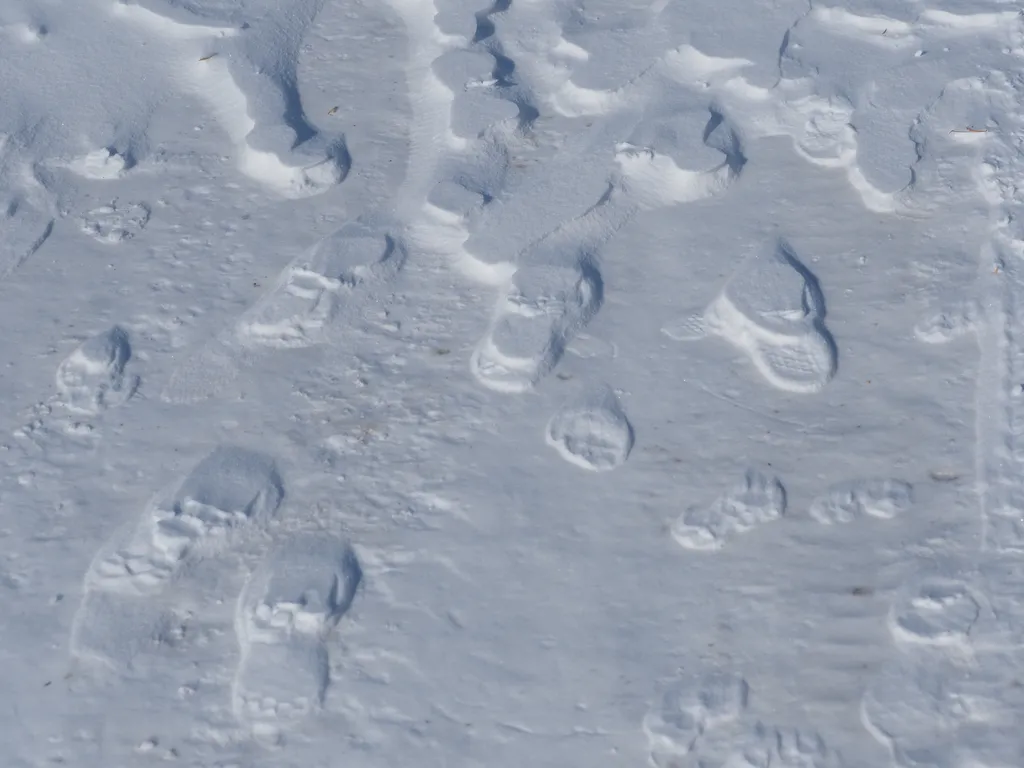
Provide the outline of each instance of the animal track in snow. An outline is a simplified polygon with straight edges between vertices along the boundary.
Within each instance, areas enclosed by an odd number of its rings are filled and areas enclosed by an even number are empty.
[[[330,682],[329,663],[325,640],[351,604],[361,579],[361,569],[349,544],[326,533],[301,535],[276,548],[250,577],[237,602],[235,624],[241,655],[233,687],[233,705],[237,717],[251,728],[258,738],[280,740],[280,730],[319,710]]]
[[[97,414],[111,407],[121,405],[133,396],[139,384],[139,377],[126,375],[126,367],[131,358],[132,352],[128,333],[118,326],[114,327],[85,341],[59,365],[56,374],[56,382],[60,400],[69,409],[87,414]]]
[[[138,645],[147,639],[138,635],[151,602],[186,565],[221,551],[236,531],[266,523],[279,507],[285,491],[273,460],[260,453],[234,446],[220,446],[195,466],[182,482],[157,494],[147,506],[140,520],[118,531],[96,555],[84,579],[85,596],[73,623],[71,647],[73,655],[97,659],[113,665],[130,664]]]
[[[643,719],[642,728],[647,739],[651,763],[658,768],[671,768],[694,751],[700,741],[709,731],[735,722],[742,716],[748,706],[749,686],[742,677],[728,671],[716,671],[683,677],[668,684],[659,702]]]
[[[984,530],[984,546],[991,551],[1011,555],[1019,555],[1024,554],[1024,513],[1019,505],[1012,504],[1001,506],[993,506],[986,511],[983,518]]]
[[[588,265],[574,266],[530,264],[519,268],[512,277],[484,338],[472,356],[471,367],[474,374],[483,385],[496,391],[518,393],[529,390],[561,360],[567,341],[589,321],[599,307],[602,297],[602,286],[598,272]]]
[[[162,42],[173,48],[179,60],[177,74],[184,88],[205,100],[237,149],[239,170],[285,197],[299,198],[322,193],[343,181],[352,165],[343,136],[321,133],[312,126],[303,110],[296,65],[304,32],[314,21],[319,3],[299,3],[286,14],[274,3],[250,3],[243,8],[236,3],[182,3],[175,0],[131,0],[116,5],[117,15],[156,34]]]
[[[839,768],[844,764],[841,756],[829,746],[818,732],[788,728],[772,729],[761,726],[758,730],[762,741],[763,754],[768,759],[754,765],[775,768]]]
[[[101,242],[115,244],[131,239],[140,233],[148,224],[151,213],[149,207],[142,203],[130,203],[122,204],[115,201],[91,210],[80,219],[82,231]]]
[[[920,580],[904,591],[894,603],[889,613],[889,627],[895,639],[903,644],[952,645],[965,645],[973,627],[980,617],[981,606],[968,585],[958,580],[938,577],[931,577]]]
[[[825,311],[824,299],[816,279],[797,258],[788,245],[780,241],[770,249],[758,252],[748,257],[717,298],[703,312],[691,313],[663,328],[663,333],[678,341],[698,340],[710,334],[722,337],[747,354],[760,373],[774,386],[795,393],[812,393],[820,390],[834,377],[837,361],[835,344],[824,323]]]
[[[546,429],[546,440],[565,460],[582,468],[594,471],[605,471],[613,469],[624,463],[632,448],[634,440],[633,430],[614,392],[605,386],[584,393],[562,407],[550,420]]]
[[[964,669],[947,657],[923,653],[916,653],[899,658],[886,666],[862,699],[861,715],[864,726],[874,738],[889,748],[895,764],[899,766],[950,765],[949,758],[955,753],[958,730],[968,716],[967,703],[964,697]]]
[[[774,728],[757,721],[752,727],[746,722],[750,696],[749,686],[743,678],[724,669],[688,675],[669,684],[660,701],[644,718],[642,727],[648,742],[649,762],[655,768],[679,768],[683,766],[713,766],[726,768],[840,768],[844,762],[816,731],[806,729]]]
[[[864,726],[875,739],[889,749],[894,765],[909,768],[924,766],[1016,766],[1024,741],[1021,737],[1018,714],[1024,705],[1024,691],[1020,686],[1021,661],[1015,647],[1010,653],[993,652],[964,656],[921,645],[911,653],[903,653],[884,667],[862,699],[861,716]]]
[[[809,510],[811,516],[820,523],[829,525],[839,523],[848,523],[861,518],[870,517],[882,519],[891,519],[904,512],[912,506],[913,496],[912,486],[902,480],[876,478],[860,480],[838,484],[830,488],[825,494],[814,499]]]
[[[684,548],[695,550],[718,550],[734,538],[759,525],[779,519],[786,512],[786,492],[779,479],[752,469],[747,471],[744,481],[706,505],[696,505],[687,509],[671,526],[672,537]]]
[[[273,286],[239,321],[236,328],[238,340],[245,346],[303,347],[322,342],[329,326],[346,294],[366,283],[381,283],[393,278],[404,264],[406,256],[404,245],[387,232],[360,222],[353,222],[345,225],[319,242],[293,262],[283,271]]]
[[[841,768],[843,761],[839,753],[830,747],[818,732],[807,729],[783,728],[771,727],[759,722],[746,732],[737,728],[709,733],[708,737],[701,740],[685,765],[704,766],[714,766],[722,768]],[[664,768],[676,768],[681,763],[669,763]]]
[[[0,213],[0,278],[5,277],[26,262],[44,243],[52,232],[54,222],[51,217],[20,197],[15,197],[8,200],[5,207]]]
[[[914,334],[919,340],[932,344],[942,344],[954,340],[974,331],[981,319],[982,312],[979,304],[975,301],[965,300],[943,309],[921,320],[914,328]]]

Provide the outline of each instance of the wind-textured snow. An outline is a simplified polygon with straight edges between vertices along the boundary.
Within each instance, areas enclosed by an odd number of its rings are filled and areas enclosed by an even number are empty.
[[[7,0],[0,4],[0,462],[0,764],[14,768],[176,765],[227,768],[590,766],[597,768],[1020,768],[1024,763],[1024,162],[1024,14],[1008,0],[288,0]]]

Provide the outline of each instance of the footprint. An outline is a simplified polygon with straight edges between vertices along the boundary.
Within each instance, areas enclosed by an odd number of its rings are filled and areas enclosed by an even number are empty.
[[[774,768],[838,768],[843,765],[842,757],[829,746],[820,734],[814,731],[789,728],[779,729],[766,729],[762,727],[761,731],[767,747],[768,760],[765,765]]]
[[[642,728],[647,739],[651,763],[657,768],[671,768],[696,749],[702,738],[711,730],[737,721],[748,707],[749,687],[743,678],[731,672],[716,670],[680,678],[669,684],[660,701],[643,719]]]
[[[914,328],[914,334],[919,340],[931,344],[943,344],[954,340],[974,331],[981,320],[982,312],[980,305],[974,301],[962,301],[952,305],[920,321]]]
[[[695,550],[718,550],[734,538],[761,524],[779,519],[786,513],[786,491],[777,477],[764,475],[759,471],[752,469],[747,471],[743,482],[716,499],[709,505],[695,505],[686,510],[671,526],[672,537],[684,548]]]
[[[749,257],[720,294],[703,313],[691,313],[663,328],[663,333],[677,341],[695,340],[710,334],[721,336],[748,355],[760,373],[775,387],[795,393],[813,393],[821,390],[834,376],[837,363],[836,347],[824,323],[825,311],[824,299],[816,279],[800,262],[787,244],[781,241],[772,248]]]
[[[749,82],[741,75],[726,81],[718,91],[718,101],[724,110],[734,117],[749,139],[773,136],[786,136],[790,138],[798,155],[818,167],[841,169],[867,209],[879,213],[892,213],[895,209],[894,194],[878,188],[866,177],[858,160],[859,153],[858,132],[852,124],[855,110],[853,103],[837,88],[824,86],[814,77],[782,77],[772,88],[763,88]]]
[[[126,594],[149,595],[158,593],[177,572],[186,559],[219,550],[231,530],[247,524],[262,525],[275,513],[283,497],[282,485],[274,462],[267,456],[247,449],[231,446],[220,446],[201,461],[172,493],[157,494],[128,541],[115,541],[112,550],[102,552],[92,565],[87,576],[87,586]]]
[[[5,277],[26,262],[44,243],[52,232],[54,222],[51,217],[20,197],[16,197],[9,200],[0,215],[0,278]]]
[[[487,8],[492,4],[486,0],[468,3],[463,0],[434,0],[435,12],[433,21],[435,26],[440,33],[447,36],[454,36],[462,38],[465,44],[479,41],[478,27],[482,19],[486,22]],[[503,0],[499,0],[504,6],[509,4]]]
[[[967,646],[969,636],[981,613],[981,606],[968,585],[958,580],[938,577],[928,577],[911,586],[894,602],[889,615],[889,628],[895,640],[900,643],[914,645]]]
[[[452,50],[443,54],[432,62],[431,67],[436,78],[447,88],[451,95],[450,118],[450,130],[458,138],[471,140],[479,137],[489,127],[497,123],[518,120],[519,108],[514,102],[494,96],[494,88],[501,80],[499,63],[493,54],[479,50]]]
[[[461,95],[452,102],[451,111],[451,131],[456,137],[466,140],[476,139],[484,136],[489,128],[504,123],[515,126],[520,117],[520,107],[512,101],[495,96],[488,92],[471,90]]]
[[[84,578],[84,597],[73,624],[71,647],[74,656],[96,659],[112,665],[131,665],[132,659],[147,638],[143,624],[157,619],[151,615],[153,601],[185,567],[225,549],[232,535],[249,526],[262,526],[274,515],[284,495],[282,483],[273,460],[262,454],[235,446],[220,446],[198,463],[181,483],[154,496],[139,521],[122,529],[97,553]]]
[[[253,364],[261,349],[300,348],[325,343],[335,318],[346,300],[353,303],[357,291],[386,285],[399,271],[407,259],[404,243],[379,222],[356,221],[345,225],[319,242],[284,269],[272,288],[226,329],[202,345],[175,368],[160,397],[165,401],[180,404],[193,403],[224,395],[227,389],[236,385],[241,372]]]
[[[233,704],[236,716],[260,738],[279,741],[281,728],[295,723],[320,709],[330,681],[329,662],[325,643],[330,632],[350,607],[361,578],[361,570],[355,555],[348,543],[325,533],[300,535],[273,551],[249,579],[237,602],[235,624],[242,655],[233,686]]]
[[[483,385],[495,391],[517,393],[528,391],[557,364],[563,354],[567,343],[595,314],[602,300],[602,286],[599,274],[592,266],[525,265],[520,267],[512,277],[486,335],[471,357],[471,371]]]
[[[738,136],[730,124],[717,111],[698,111],[662,105],[636,129],[628,141],[616,145],[616,158],[624,190],[643,208],[655,208],[697,201],[722,194],[739,178],[746,161]]]
[[[136,391],[140,381],[137,376],[126,376],[125,370],[132,353],[128,333],[118,326],[114,327],[85,341],[59,365],[56,374],[56,383],[60,400],[69,410],[93,415],[126,402]]]
[[[722,768],[841,768],[843,762],[840,754],[830,747],[819,733],[810,729],[780,728],[771,727],[759,722],[750,730],[735,728],[710,733],[697,744],[693,754],[685,765]],[[681,763],[668,763],[665,768],[675,768]]]
[[[311,346],[321,342],[345,295],[364,283],[382,283],[393,278],[404,264],[406,256],[404,245],[380,228],[359,222],[353,222],[345,225],[316,244],[283,271],[272,288],[237,323],[237,338],[243,345],[288,348]]]
[[[115,202],[93,209],[80,219],[82,231],[99,241],[110,244],[117,244],[133,238],[145,228],[150,218],[150,209],[144,203],[132,203],[122,204]]]
[[[451,226],[462,225],[479,213],[487,203],[488,196],[476,189],[469,188],[465,181],[442,180],[436,183],[428,194],[425,207],[430,214]]]
[[[634,442],[633,430],[614,392],[608,387],[600,387],[584,393],[562,407],[549,421],[546,431],[546,440],[565,460],[582,468],[594,471],[608,471],[621,465],[627,459]]]
[[[132,354],[127,331],[115,326],[86,340],[58,365],[55,376],[56,393],[30,406],[28,421],[13,431],[13,435],[36,458],[56,467],[79,464],[82,458],[96,449],[102,436],[98,419],[107,409],[124,405],[137,391],[141,381],[138,376],[128,374],[126,370]]]
[[[871,517],[881,519],[891,519],[908,510],[913,505],[913,493],[911,484],[895,479],[872,478],[843,483],[832,486],[825,494],[814,499],[809,510],[811,517],[823,524],[848,523],[860,518]]]
[[[881,673],[864,695],[861,707],[861,722],[874,738],[889,749],[896,765],[909,767],[949,765],[948,758],[954,752],[959,728],[968,715],[962,693],[964,671],[947,658],[916,653],[909,656],[902,656],[882,669]]]

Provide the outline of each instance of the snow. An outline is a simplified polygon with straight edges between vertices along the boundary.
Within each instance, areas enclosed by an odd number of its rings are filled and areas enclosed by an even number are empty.
[[[731,0],[292,0],[10,0],[0,5],[0,386],[0,692],[0,752],[4,766],[582,766],[678,768],[1018,768],[1024,761],[1024,448],[1024,243],[1021,178],[1024,14],[1006,0],[851,0],[845,3]]]

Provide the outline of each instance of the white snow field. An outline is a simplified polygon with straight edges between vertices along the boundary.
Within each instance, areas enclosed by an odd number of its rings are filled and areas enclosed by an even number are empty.
[[[337,768],[639,768],[1022,768],[1024,745],[1024,5],[1003,0],[2,0],[0,15],[0,755],[2,768]]]

